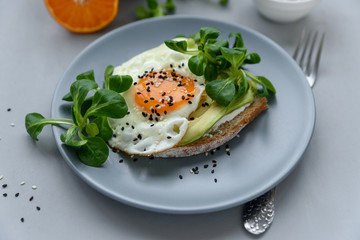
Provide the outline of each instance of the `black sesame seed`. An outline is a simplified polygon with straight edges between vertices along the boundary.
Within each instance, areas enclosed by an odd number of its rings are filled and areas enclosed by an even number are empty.
[[[182,99],[183,100],[185,100],[185,96],[183,94]]]
[[[131,128],[134,129],[136,128],[132,125]]]
[[[138,134],[137,138],[141,140],[142,139],[142,135],[140,134]]]
[[[183,179],[183,176],[181,175],[179,175],[179,179]]]
[[[130,125],[127,121],[126,124],[127,125],[129,126]]]
[[[42,209],[38,206],[36,207],[37,211],[40,211]]]
[[[167,136],[167,139],[171,139],[172,137],[171,136]]]
[[[214,169],[217,165],[218,164],[213,164]]]
[[[230,156],[230,151],[225,152],[228,153],[226,154]]]
[[[167,113],[166,109],[164,112],[165,116]]]
[[[121,129],[123,132],[125,128],[123,127]]]
[[[11,110],[11,108],[8,108],[7,111],[10,112]]]
[[[15,197],[18,197],[19,195],[19,193],[17,193],[16,192]]]
[[[214,174],[214,169],[210,172],[213,174]]]
[[[133,85],[137,85],[137,82],[134,82]]]
[[[184,66],[184,63],[182,63],[182,66]]]
[[[173,66],[174,65],[170,64],[170,68],[173,68]]]
[[[123,163],[123,159],[121,159],[120,158],[119,163]]]
[[[217,163],[217,161],[216,160],[212,160],[212,163]]]
[[[151,124],[150,127],[153,127],[154,125],[155,124]]]
[[[150,100],[156,100],[152,97],[150,97]]]
[[[188,120],[194,120],[196,118],[192,117]]]
[[[164,92],[163,91],[162,96],[165,96],[166,94],[166,92]]]
[[[148,103],[148,100],[144,100],[144,103]]]
[[[118,136],[115,134],[113,134],[113,137],[116,138]]]
[[[128,115],[131,113],[128,111],[127,114]]]
[[[7,193],[3,193],[3,196],[6,197],[7,197]]]
[[[205,163],[204,168],[208,168],[208,166],[210,165],[206,164]]]
[[[2,187],[2,188],[6,188],[7,186],[7,184],[3,184]]]
[[[29,199],[29,201],[32,201],[34,198],[32,195]]]
[[[147,117],[148,114],[144,112],[142,112],[143,117]]]
[[[22,221],[20,222],[24,222],[24,218],[19,219]]]
[[[158,122],[160,120],[156,117],[155,116],[155,121]]]
[[[137,141],[139,139],[135,138],[134,137],[133,141]]]
[[[192,102],[190,101],[187,102],[190,104],[192,104]]]
[[[137,92],[138,95],[142,94],[140,93],[142,92]]]
[[[160,104],[156,104],[155,106],[156,108],[160,106]]]
[[[217,179],[215,177],[214,182],[217,183]]]

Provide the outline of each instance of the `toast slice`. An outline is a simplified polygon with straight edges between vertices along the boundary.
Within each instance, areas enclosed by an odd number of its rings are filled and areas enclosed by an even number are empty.
[[[186,145],[182,146],[178,146],[156,154],[153,156],[158,157],[162,157],[166,158],[171,157],[183,157],[190,156],[206,152],[216,148],[224,144],[229,141],[237,135],[242,129],[256,118],[260,113],[268,108],[267,101],[265,97],[255,97],[254,101],[243,111],[235,117],[230,121],[225,122],[219,126],[216,130],[208,133],[201,138],[196,141]]]

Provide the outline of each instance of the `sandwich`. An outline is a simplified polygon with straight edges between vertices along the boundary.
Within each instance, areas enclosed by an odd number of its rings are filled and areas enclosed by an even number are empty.
[[[248,53],[245,47],[240,33],[232,33],[228,36],[234,40],[231,48],[228,40],[218,39],[222,31],[212,27],[203,27],[199,32],[188,37],[178,37],[171,40],[167,40],[159,46],[139,54],[113,70],[112,75],[130,75],[133,80],[132,86],[122,94],[128,106],[128,112],[123,118],[113,119],[109,118],[110,125],[114,133],[108,142],[109,146],[117,151],[125,152],[130,155],[140,155],[162,157],[184,157],[206,152],[226,143],[238,134],[243,128],[254,120],[260,113],[268,108],[266,97],[270,94],[275,94],[275,89],[269,80],[264,77],[253,75],[244,68],[244,64],[255,64],[260,62],[260,56],[256,53]]]

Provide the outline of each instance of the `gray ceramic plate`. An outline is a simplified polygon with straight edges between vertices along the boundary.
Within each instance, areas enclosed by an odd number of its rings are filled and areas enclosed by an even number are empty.
[[[203,154],[187,158],[173,159],[131,158],[111,151],[108,161],[100,168],[89,167],[79,162],[75,152],[61,143],[60,136],[63,129],[56,127],[52,128],[59,149],[66,162],[88,184],[104,194],[125,204],[153,211],[172,213],[202,213],[220,210],[239,205],[269,190],[285,178],[297,164],[311,139],[315,118],[315,110],[312,92],[301,70],[285,51],[271,40],[252,30],[236,25],[207,19],[179,16],[173,16],[135,22],[112,31],[92,43],[75,58],[63,75],[55,91],[51,113],[52,117],[69,117],[69,105],[60,100],[68,91],[77,74],[91,69],[95,70],[97,80],[101,83],[106,66],[110,64],[117,66],[135,55],[160,44],[165,40],[180,34],[189,35],[198,31],[202,26],[215,26],[224,32],[220,37],[226,39],[231,31],[240,32],[249,51],[259,53],[262,59],[261,63],[255,66],[250,66],[249,70],[258,75],[267,76],[273,83],[277,90],[276,98],[269,103],[270,107],[241,132],[240,137],[229,142],[230,156],[226,153],[224,146],[214,153],[207,156]],[[192,169],[198,169],[198,173],[193,173]]]

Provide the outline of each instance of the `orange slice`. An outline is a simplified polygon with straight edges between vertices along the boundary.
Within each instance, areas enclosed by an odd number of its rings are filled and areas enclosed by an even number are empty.
[[[68,30],[72,32],[79,33],[91,33],[102,29],[112,22],[116,16],[118,11],[118,0],[44,0],[46,6],[48,10],[54,19],[61,25]]]

